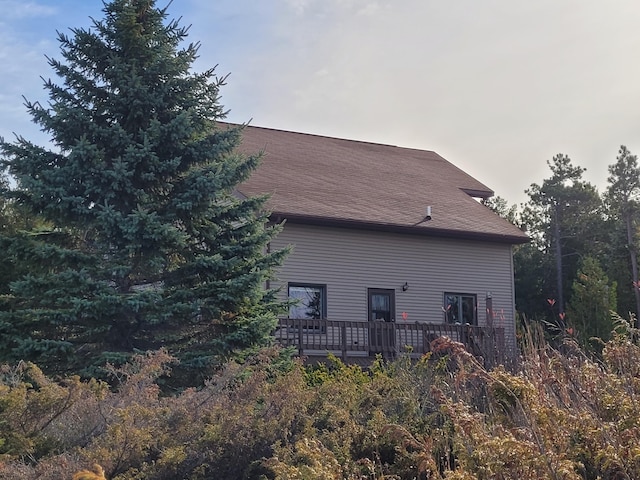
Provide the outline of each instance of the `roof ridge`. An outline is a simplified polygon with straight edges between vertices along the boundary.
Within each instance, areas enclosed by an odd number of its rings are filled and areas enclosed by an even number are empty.
[[[426,152],[433,153],[439,156],[436,151],[412,147],[408,147],[385,143],[382,143],[374,141],[362,140],[311,133],[282,129],[278,128],[253,125],[249,123],[241,124],[233,122],[219,121],[215,123],[246,127],[277,132],[301,135],[312,137],[329,139],[370,145],[396,148],[406,150],[413,150],[421,152]]]

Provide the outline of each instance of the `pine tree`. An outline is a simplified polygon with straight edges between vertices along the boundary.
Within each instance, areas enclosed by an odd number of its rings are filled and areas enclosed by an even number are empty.
[[[638,208],[638,198],[640,194],[640,168],[638,164],[636,155],[632,155],[626,146],[622,145],[619,150],[616,163],[609,166],[608,188],[605,195],[605,201],[609,209],[609,214],[615,226],[624,225],[624,248],[627,252],[629,261],[630,279],[620,283],[625,292],[633,289],[635,300],[635,308],[636,322],[640,313],[640,294],[636,239]],[[611,241],[612,246],[619,243]],[[618,229],[614,228],[614,233]]]
[[[585,255],[596,255],[601,243],[597,233],[601,230],[601,200],[595,187],[581,178],[585,168],[573,165],[569,157],[559,153],[548,162],[552,175],[540,185],[534,183],[526,191],[530,198],[522,213],[522,222],[526,225],[535,245],[549,258],[553,259],[553,280],[550,276],[544,280],[547,292],[545,297],[554,299],[557,312],[564,313],[565,307],[565,289],[572,281],[577,271],[579,257]]]
[[[225,80],[211,69],[201,73],[191,72],[200,45],[186,42],[187,28],[167,19],[167,10],[155,7],[155,0],[115,0],[103,6],[104,19],[94,21],[90,29],[71,29],[71,35],[58,33],[63,60],[48,59],[61,84],[45,80],[49,106],[27,101],[26,106],[35,123],[51,136],[53,148],[40,147],[19,136],[12,144],[0,139],[3,164],[18,183],[10,194],[18,204],[44,219],[48,227],[30,232],[12,245],[13,253],[33,265],[29,273],[11,283],[11,293],[0,305],[0,360],[31,359],[49,372],[78,372],[91,375],[106,361],[122,361],[135,351],[165,347],[180,359],[182,368],[202,373],[231,352],[267,342],[279,307],[272,292],[262,289],[273,268],[281,262],[285,252],[266,253],[268,243],[279,228],[266,224],[265,198],[244,198],[236,189],[256,168],[260,157],[237,154],[242,128],[219,124],[226,114],[219,102],[219,91]]]

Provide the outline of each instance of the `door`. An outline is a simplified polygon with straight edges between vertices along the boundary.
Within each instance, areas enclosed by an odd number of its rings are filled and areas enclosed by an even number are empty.
[[[380,289],[370,288],[368,291],[368,319],[370,323],[369,334],[369,347],[370,355],[374,355],[378,353],[382,353],[384,357],[392,356],[395,351],[395,290],[391,289]]]

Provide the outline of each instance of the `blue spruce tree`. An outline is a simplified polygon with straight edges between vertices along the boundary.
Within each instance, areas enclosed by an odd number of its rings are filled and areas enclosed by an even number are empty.
[[[226,114],[219,102],[219,91],[225,80],[212,69],[198,74],[191,71],[200,45],[186,42],[187,30],[176,21],[168,21],[166,9],[157,8],[154,0],[115,0],[104,5],[104,17],[87,29],[71,29],[71,35],[59,34],[62,60],[48,59],[60,82],[44,81],[49,98],[48,107],[27,101],[26,106],[34,121],[50,136],[53,147],[41,147],[19,136],[13,143],[0,139],[2,161],[17,185],[4,195],[42,220],[36,230],[16,234],[2,255],[28,263],[27,272],[11,282],[9,294],[0,297],[0,361],[35,360],[46,372],[94,375],[106,361],[121,362],[134,352],[165,347],[180,360],[180,368],[189,379],[207,374],[212,367],[235,351],[267,343],[279,308],[272,292],[262,289],[273,268],[281,262],[284,252],[264,253],[277,228],[268,225],[263,198],[244,198],[235,188],[256,169],[260,157],[237,154],[243,128],[217,124]]]

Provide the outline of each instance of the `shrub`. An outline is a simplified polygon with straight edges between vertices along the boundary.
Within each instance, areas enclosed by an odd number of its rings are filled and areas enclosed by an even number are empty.
[[[105,477],[113,480],[200,479],[310,479],[319,478],[376,479],[611,479],[640,478],[640,412],[636,407],[640,393],[638,332],[623,324],[604,345],[602,361],[591,360],[571,343],[561,353],[541,341],[530,341],[517,372],[501,367],[487,371],[456,343],[442,339],[436,351],[415,362],[404,356],[390,363],[377,359],[367,371],[331,358],[324,364],[306,367],[299,361],[283,362],[280,349],[267,349],[241,363],[229,363],[202,387],[168,395],[160,390],[157,381],[167,375],[173,359],[162,350],[138,356],[132,363],[111,370],[119,384],[115,389],[96,381],[84,382],[75,377],[54,381],[44,376],[35,365],[26,363],[2,367],[0,379],[0,479],[65,479],[98,463],[105,470]]]

